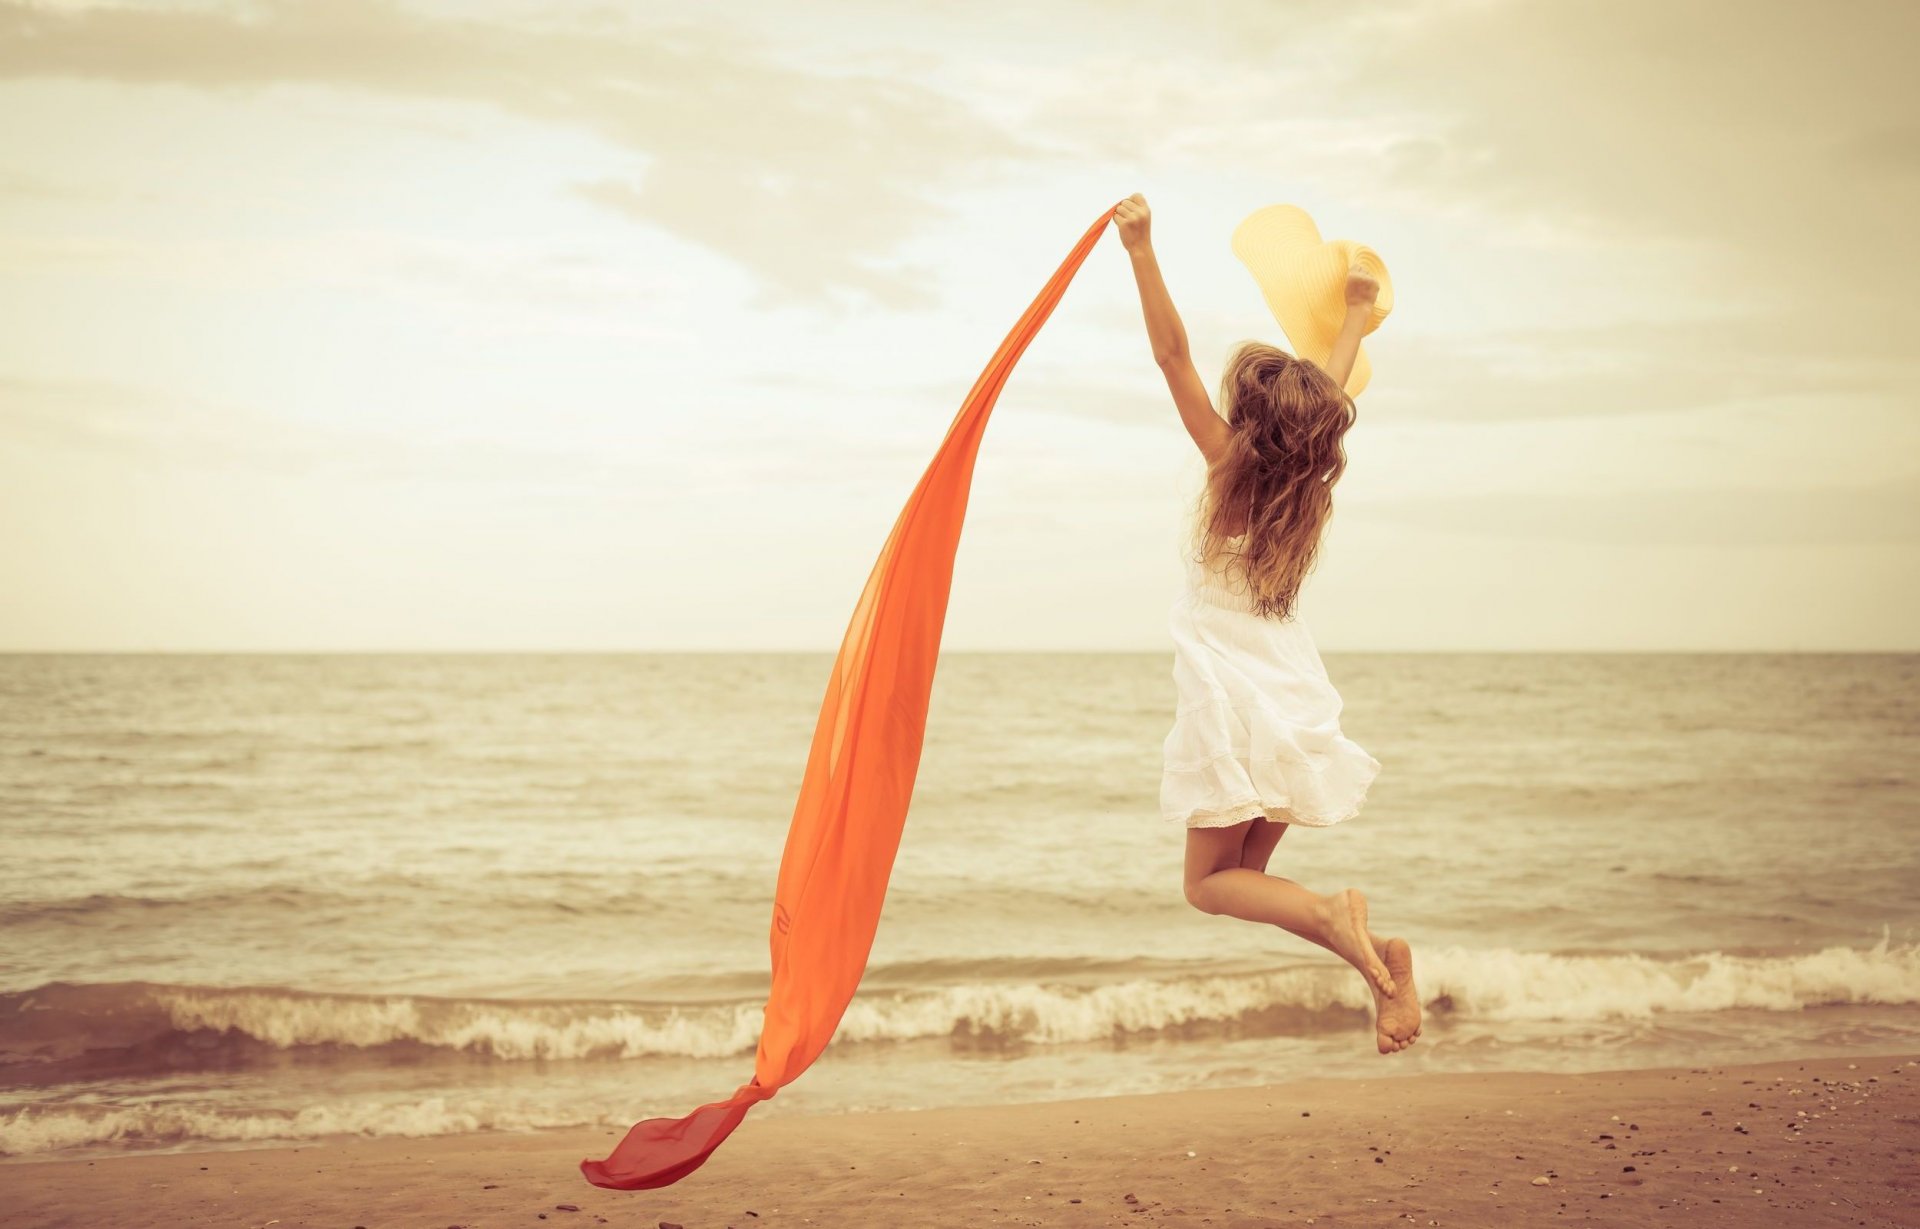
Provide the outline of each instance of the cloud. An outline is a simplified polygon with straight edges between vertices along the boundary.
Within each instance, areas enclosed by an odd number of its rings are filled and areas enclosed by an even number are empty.
[[[1915,127],[1888,118],[1912,115],[1910,49],[1920,41],[1920,7],[1900,0],[1832,7],[1727,0],[1679,5],[1657,0],[1580,5],[1474,1],[1444,5],[1351,61],[1352,82],[1387,106],[1420,107],[1443,131],[1403,140],[1354,177],[1373,175],[1407,205],[1461,206],[1581,232],[1623,237],[1678,236],[1719,251],[1722,272],[1754,306],[1801,312],[1809,348],[1852,338],[1888,349],[1908,334],[1915,309],[1908,285],[1892,271],[1920,264],[1920,234],[1909,221],[1920,209]]]
[[[316,459],[311,440],[298,444],[290,431],[273,432],[271,425],[221,407],[187,402],[119,381],[0,376],[0,439],[24,440],[92,453],[129,454],[164,463],[183,461],[217,467],[238,463],[288,473],[305,472]]]
[[[0,169],[0,203],[29,202],[63,205],[114,200],[136,199],[153,200],[151,193],[133,193],[123,190],[88,184],[83,184],[10,169]]]
[[[1812,545],[1920,544],[1920,479],[1906,478],[1869,485],[1816,489],[1678,489],[1600,495],[1568,493],[1484,494],[1348,502],[1343,508],[1344,515],[1496,536],[1619,545],[1793,546]]]
[[[756,499],[783,483],[811,489],[828,473],[838,493],[911,484],[935,442],[925,429],[893,436],[863,436],[837,449],[827,463],[806,451],[815,433],[803,423],[769,425],[738,445],[720,445],[711,433],[572,429],[548,416],[512,423],[443,424],[424,432],[398,422],[378,427],[276,418],[258,406],[207,400],[120,381],[0,375],[0,441],[132,462],[143,470],[244,471],[290,476],[324,475],[345,482],[426,480],[507,485],[520,497],[682,501],[688,472],[701,472],[700,492]]]
[[[630,447],[610,450],[604,441],[590,447],[535,427],[513,438],[449,429],[426,435],[273,419],[251,408],[187,398],[117,381],[0,376],[0,440],[27,441],[73,451],[130,459],[148,468],[237,469],[300,476],[323,471],[341,475],[405,480],[425,477],[510,481],[525,489],[617,489],[641,479],[669,477],[692,460],[679,444],[635,437]]]
[[[1652,321],[1547,329],[1502,329],[1469,336],[1389,335],[1372,345],[1376,369],[1392,373],[1362,399],[1368,416],[1397,421],[1462,421],[1583,416],[1693,409],[1779,398],[1802,399],[1881,398],[1895,391],[1920,387],[1920,363],[1903,354],[1844,353],[1805,335],[1800,318],[1777,311],[1698,322]]]
[[[1781,0],[1624,0],[1599,6],[1518,0],[1427,0],[1307,14],[1267,3],[1209,6],[1205,20],[1168,42],[1220,61],[1203,86],[1179,83],[1191,64],[1174,53],[1144,71],[1144,87],[1106,112],[1069,88],[1039,111],[1066,110],[1118,150],[1132,137],[1165,154],[1177,141],[1185,164],[1223,167],[1285,150],[1273,175],[1301,195],[1339,199],[1377,213],[1390,262],[1399,230],[1418,235],[1427,268],[1450,275],[1407,287],[1407,303],[1456,301],[1480,310],[1494,294],[1546,317],[1614,321],[1587,328],[1501,328],[1468,336],[1412,333],[1398,320],[1371,346],[1379,379],[1367,408],[1391,418],[1513,418],[1701,405],[1772,394],[1920,396],[1920,358],[1911,345],[1920,310],[1903,271],[1920,265],[1920,125],[1915,123],[1909,49],[1920,42],[1920,5],[1894,0],[1822,8]],[[1433,239],[1454,235],[1459,264],[1438,261]],[[1307,52],[1300,38],[1308,28],[1343,51]]]
[[[755,270],[764,280],[765,289],[749,306],[760,309],[808,299],[831,288],[855,291],[890,309],[922,308],[936,304],[934,271],[926,267],[885,264],[850,247],[839,254],[829,276],[820,267],[822,251],[812,242],[796,241],[792,215],[846,218],[864,207],[857,195],[848,195],[845,182],[814,181],[789,187],[777,220],[767,218],[765,199],[731,190],[735,185],[711,173],[657,165],[639,187],[615,179],[579,183],[574,190],[580,197],[635,219],[655,221],[713,249],[725,251]],[[889,242],[906,237],[906,225],[895,224]],[[918,222],[946,211],[928,207]]]
[[[887,265],[882,254],[940,217],[939,190],[1030,155],[1024,140],[957,101],[912,81],[793,67],[731,25],[641,27],[603,13],[591,24],[509,25],[413,12],[385,0],[282,0],[241,11],[172,11],[111,7],[57,11],[25,4],[0,4],[0,78],[77,77],[133,84],[171,84],[215,90],[307,84],[484,104],[521,117],[589,131],[646,159],[636,184],[617,180],[581,185],[584,196],[736,259],[764,280],[770,299],[817,300],[845,290],[898,308],[924,302],[921,270]]]

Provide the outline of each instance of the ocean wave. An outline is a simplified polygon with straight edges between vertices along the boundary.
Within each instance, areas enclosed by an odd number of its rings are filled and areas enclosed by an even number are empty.
[[[17,926],[43,922],[136,921],[139,915],[163,911],[199,911],[238,908],[288,911],[311,906],[316,902],[340,898],[339,894],[319,891],[291,883],[239,889],[206,891],[180,896],[151,896],[120,893],[91,893],[79,896],[0,902],[0,925]]]
[[[600,914],[627,919],[676,911],[696,900],[710,900],[715,893],[764,891],[765,875],[757,870],[718,871],[706,864],[661,864],[652,868],[649,882],[641,886],[611,880],[599,873],[514,874],[510,878],[485,875],[431,876],[408,872],[373,873],[360,880],[333,886],[314,886],[288,877],[240,886],[209,885],[171,895],[106,892],[0,901],[0,926],[107,926],[144,924],[163,911],[198,923],[215,916],[236,925],[256,914],[263,924],[332,905],[355,910],[419,911],[417,925],[443,923],[451,930],[468,928],[460,919],[482,902],[491,913],[518,911],[537,916],[557,912]],[[225,863],[223,872],[285,873],[286,856]],[[120,829],[167,832],[172,824]],[[456,856],[474,854],[474,848],[451,847],[447,852]]]
[[[1465,1016],[1490,1020],[1599,1021],[1645,1018],[1661,1013],[1690,1014],[1740,1010],[1787,1011],[1838,1005],[1907,1005],[1920,1003],[1920,944],[1893,945],[1885,936],[1872,948],[1833,947],[1806,954],[1762,956],[1709,953],[1672,957],[1633,955],[1564,955],[1517,951],[1440,949],[1417,963],[1416,974],[1424,999]]]
[[[586,1118],[562,1108],[503,1104],[487,1097],[452,1098],[436,1096],[410,1102],[388,1103],[374,1101],[313,1105],[289,1112],[227,1111],[206,1107],[164,1105],[24,1107],[12,1113],[0,1113],[0,1155],[23,1156],[96,1145],[155,1148],[192,1142],[235,1143],[313,1139],[344,1135],[415,1138],[490,1130],[523,1130],[600,1125],[605,1118]]]
[[[0,997],[0,1061],[21,1076],[23,1065],[98,1067],[237,1060],[291,1050],[421,1048],[507,1061],[726,1057],[754,1052],[762,1025],[764,999],[687,1002],[513,1000],[315,993],[283,988],[226,988],[131,982],[86,985],[58,983]],[[871,987],[856,997],[841,1020],[834,1042],[852,1045],[943,1039],[958,1047],[988,1050],[1150,1037],[1294,1035],[1350,1028],[1369,1006],[1365,986],[1348,969],[1328,961],[1269,970],[1080,979],[988,978],[976,964],[973,977],[943,985]],[[1439,948],[1419,952],[1417,970],[1423,998],[1444,1021],[1600,1022],[1735,1010],[1792,1011],[1832,1005],[1920,1004],[1920,945],[1891,945],[1885,937],[1877,946],[1787,955],[1572,955],[1492,949]]]

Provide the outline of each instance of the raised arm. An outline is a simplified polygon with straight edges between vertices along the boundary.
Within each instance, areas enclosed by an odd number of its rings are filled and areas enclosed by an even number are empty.
[[[1219,455],[1230,435],[1230,428],[1216,410],[1191,360],[1186,333],[1166,287],[1150,242],[1150,213],[1144,197],[1137,193],[1118,204],[1114,216],[1134,272],[1152,351],[1187,430],[1210,463]]]
[[[1350,267],[1345,290],[1346,312],[1342,328],[1336,338],[1325,369],[1343,389],[1346,385],[1357,357],[1359,347],[1379,289],[1379,283],[1356,264]]]

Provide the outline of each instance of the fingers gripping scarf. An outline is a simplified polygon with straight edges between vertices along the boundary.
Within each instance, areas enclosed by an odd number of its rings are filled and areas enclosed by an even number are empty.
[[[1008,335],[967,396],[939,449],[905,504],[859,599],[828,683],[779,871],[770,934],[772,977],[753,1078],[725,1100],[703,1105],[682,1118],[653,1118],[636,1123],[605,1160],[582,1160],[580,1169],[592,1184],[620,1190],[668,1186],[699,1168],[752,1108],[804,1072],[826,1048],[865,971],[921,756],[927,711],[974,464],[988,418],[1014,366],[1052,311],[1113,215],[1110,208],[1087,230]]]

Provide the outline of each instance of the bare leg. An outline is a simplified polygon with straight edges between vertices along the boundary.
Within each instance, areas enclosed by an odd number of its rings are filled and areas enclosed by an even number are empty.
[[[1288,823],[1262,817],[1251,821],[1243,842],[1238,864],[1257,871],[1266,871],[1271,855],[1288,830]]]
[[[1274,925],[1329,949],[1355,967],[1375,990],[1390,995],[1393,990],[1391,975],[1373,945],[1367,922],[1367,902],[1356,888],[1322,897],[1297,883],[1241,865],[1246,839],[1256,820],[1224,827],[1187,829],[1185,892],[1188,901],[1204,911]]]
[[[1402,939],[1384,939],[1370,932],[1367,938],[1394,983],[1393,995],[1382,995],[1377,987],[1369,986],[1373,994],[1373,1030],[1381,1054],[1397,1054],[1421,1038],[1421,998],[1413,982],[1413,952]],[[1286,824],[1262,816],[1246,826],[1246,835],[1240,844],[1240,866],[1263,872],[1286,831]]]

